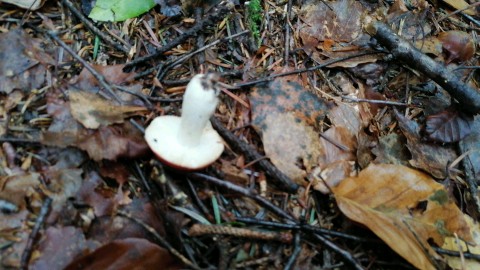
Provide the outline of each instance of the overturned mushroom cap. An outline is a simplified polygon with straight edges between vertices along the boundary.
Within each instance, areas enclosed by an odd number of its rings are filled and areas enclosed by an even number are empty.
[[[218,102],[216,84],[212,74],[200,74],[193,77],[188,85],[183,100],[181,117],[173,116],[162,116],[154,119],[145,131],[145,138],[151,149],[161,161],[172,167],[183,170],[198,170],[206,167],[219,158],[224,149],[223,141],[219,135],[212,127],[209,120],[215,109]]]

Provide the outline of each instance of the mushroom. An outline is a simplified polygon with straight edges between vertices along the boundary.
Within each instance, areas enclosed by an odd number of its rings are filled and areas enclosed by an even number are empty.
[[[218,98],[219,90],[217,85],[218,75],[210,73],[208,74],[198,74],[193,77],[187,86],[183,97],[182,112],[181,117],[175,116],[161,116],[154,119],[145,131],[145,138],[147,143],[151,149],[160,160],[169,166],[179,169],[189,171],[201,169],[206,167],[218,159],[224,150],[223,140],[213,128],[209,120],[213,114],[219,101]]]

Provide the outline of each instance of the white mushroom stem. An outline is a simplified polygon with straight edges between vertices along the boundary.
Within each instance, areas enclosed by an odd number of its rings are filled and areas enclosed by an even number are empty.
[[[181,124],[178,133],[180,143],[192,147],[198,145],[200,142],[205,128],[211,125],[209,121],[210,118],[213,114],[217,106],[219,101],[217,97],[218,92],[214,87],[211,74],[199,74],[194,76],[187,86],[183,99],[181,119]]]

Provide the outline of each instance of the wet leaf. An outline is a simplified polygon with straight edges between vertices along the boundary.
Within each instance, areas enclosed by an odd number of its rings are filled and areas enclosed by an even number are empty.
[[[302,5],[300,16],[302,23],[299,27],[299,34],[304,44],[315,47],[322,41],[326,39],[333,40],[337,42],[349,42],[357,38],[362,33],[361,24],[361,16],[363,9],[362,5],[358,1],[350,0],[343,0],[331,2],[312,0]]]
[[[65,268],[67,270],[94,269],[114,270],[123,269],[179,269],[183,268],[181,264],[177,262],[171,254],[166,250],[144,239],[131,238],[121,240],[117,240],[107,244],[86,255],[81,257],[74,261]]]
[[[339,207],[347,217],[366,226],[371,230],[400,255],[419,269],[435,269],[431,262],[430,257],[439,258],[438,254],[432,249],[428,241],[433,240],[435,244],[442,246],[446,236],[452,236],[454,232],[461,238],[467,241],[472,241],[471,231],[460,209],[450,200],[444,187],[425,174],[401,165],[372,165],[360,172],[358,176],[345,179],[336,187],[332,187]]]
[[[43,238],[40,242],[38,250],[42,254],[34,262],[30,264],[30,269],[38,270],[47,269],[64,269],[72,260],[86,251],[95,249],[95,245],[92,241],[87,241],[81,229],[72,226],[62,227],[54,227],[52,226],[47,229]]]
[[[452,30],[454,31],[450,31],[442,32],[438,35],[438,39],[441,41],[443,49],[447,52],[448,57],[445,63],[456,62],[463,62],[467,61],[471,59],[475,53],[475,44],[470,34],[466,33],[467,32]]]
[[[263,131],[262,140],[266,154],[270,159],[274,165],[298,184],[305,185],[306,183],[304,179],[309,171],[318,164],[318,160],[320,147],[320,143],[318,135],[314,130],[303,121],[297,119],[290,113],[282,113],[276,114],[272,113],[267,116],[263,123]]]
[[[308,125],[313,125],[323,122],[328,105],[319,97],[310,91],[301,86],[298,82],[282,79],[278,79],[270,83],[255,87],[249,97],[252,109],[252,123],[257,131],[261,133],[264,128],[263,125],[266,117],[273,113],[281,113],[290,112],[294,114],[297,119],[305,121]]]
[[[45,66],[49,64],[54,64],[53,58],[43,50],[40,40],[31,38],[23,29],[19,28],[5,33],[0,34],[0,59],[3,59],[0,62],[0,92],[9,94],[13,89],[20,89],[26,92],[36,88],[39,89],[45,82],[45,77],[47,70]]]
[[[459,112],[451,110],[447,110],[437,114],[428,116],[426,122],[426,126],[425,130],[429,138],[434,141],[439,142],[446,143],[450,143],[457,142],[467,136],[471,133],[471,128],[473,125],[473,117]]]
[[[457,155],[454,149],[450,146],[443,146],[430,142],[423,141],[420,132],[420,126],[414,121],[408,119],[397,111],[395,109],[395,114],[400,128],[407,139],[407,146],[412,156],[410,163],[414,167],[422,169],[436,178],[443,179],[448,176],[446,171],[447,165],[456,159]]]
[[[467,171],[470,172],[470,175],[480,175],[480,117],[477,115],[472,126],[472,131],[469,135],[459,142],[459,146],[462,154],[468,152],[470,153],[465,157],[468,161],[464,163]]]
[[[91,129],[96,129],[101,126],[107,126],[116,123],[123,123],[125,118],[129,116],[138,115],[147,110],[145,107],[133,106],[122,106],[116,105],[112,102],[104,99],[98,95],[89,92],[81,91],[73,91],[69,92],[71,115],[84,126]]]

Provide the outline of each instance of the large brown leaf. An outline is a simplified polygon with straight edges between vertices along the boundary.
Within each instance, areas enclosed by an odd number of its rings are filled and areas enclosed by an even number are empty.
[[[395,251],[419,269],[435,269],[432,258],[439,258],[438,254],[432,249],[428,241],[433,240],[435,244],[442,246],[446,236],[451,236],[455,233],[462,239],[469,241],[473,240],[469,226],[466,221],[463,214],[448,196],[444,186],[436,182],[426,174],[400,165],[382,165],[371,165],[359,173],[357,177],[346,178],[336,187],[332,187],[339,207],[347,217],[366,226],[371,230]]]

